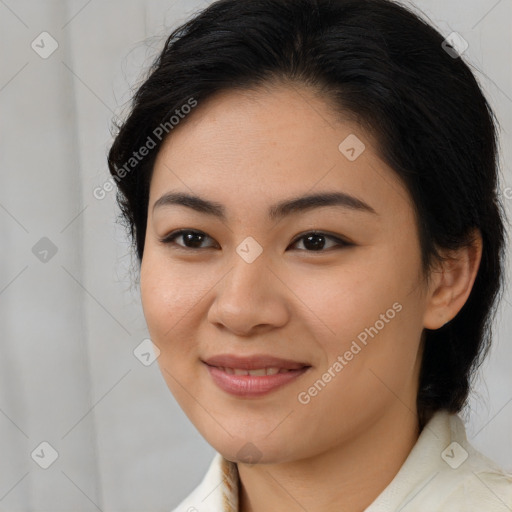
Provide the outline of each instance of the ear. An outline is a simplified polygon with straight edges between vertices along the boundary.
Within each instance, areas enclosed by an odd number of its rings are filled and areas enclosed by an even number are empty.
[[[480,230],[476,228],[472,231],[470,245],[455,251],[440,252],[446,260],[440,263],[440,269],[432,272],[431,283],[426,300],[426,307],[424,317],[424,327],[433,330],[438,329],[454,318],[463,306],[470,295],[480,264],[483,244]]]

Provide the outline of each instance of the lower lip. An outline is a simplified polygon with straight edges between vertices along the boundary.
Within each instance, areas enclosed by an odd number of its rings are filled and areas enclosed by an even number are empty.
[[[265,395],[294,380],[305,373],[311,367],[305,367],[298,370],[292,370],[285,373],[279,373],[272,375],[258,376],[229,374],[218,368],[205,364],[216,385],[226,392],[239,397],[257,397]]]

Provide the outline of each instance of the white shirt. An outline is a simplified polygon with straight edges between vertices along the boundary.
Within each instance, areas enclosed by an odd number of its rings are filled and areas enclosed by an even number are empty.
[[[467,440],[464,424],[459,416],[443,410],[435,413],[422,431],[416,443],[398,472],[390,483],[363,512],[512,512],[512,474],[507,474],[492,461],[473,448]],[[171,512],[239,512],[238,503],[239,476],[237,466],[217,452],[200,484]]]

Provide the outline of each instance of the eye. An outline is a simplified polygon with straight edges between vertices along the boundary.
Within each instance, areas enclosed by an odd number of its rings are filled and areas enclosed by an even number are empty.
[[[333,248],[354,245],[335,236],[326,234],[326,233],[316,231],[312,231],[304,234],[297,238],[290,247],[294,245],[303,240],[304,240],[303,245],[306,249],[306,252],[326,252],[322,250],[325,249],[326,244],[325,240],[329,239],[334,242],[331,246],[326,248]]]
[[[303,234],[294,241],[289,247],[291,247],[304,239],[303,245],[306,249],[299,249],[308,252],[325,252],[326,246],[326,240],[331,240],[331,246],[326,248],[347,247],[353,244],[343,240],[338,237],[321,232],[314,231]],[[176,245],[184,249],[188,249],[192,250],[199,249],[205,249],[209,247],[201,247],[201,245],[206,239],[211,238],[203,232],[190,229],[181,229],[171,233],[160,241],[165,244],[169,244]],[[181,237],[183,245],[175,241]],[[215,247],[215,245],[211,245],[210,247]]]
[[[204,233],[199,231],[187,229],[182,229],[171,233],[160,241],[165,244],[170,244],[177,245],[185,249],[194,249],[201,248],[200,245],[205,239],[210,237]],[[181,238],[184,242],[184,244],[179,244],[174,241],[178,238]]]

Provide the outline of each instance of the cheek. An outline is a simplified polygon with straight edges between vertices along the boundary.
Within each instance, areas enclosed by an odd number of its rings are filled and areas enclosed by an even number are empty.
[[[297,276],[289,276],[289,280],[295,283],[290,286],[303,303],[308,316],[312,318],[316,330],[325,339],[332,339],[330,345],[334,347],[353,337],[379,320],[381,314],[385,314],[389,310],[389,316],[395,317],[394,303],[403,301],[407,279],[407,271],[402,267],[399,271],[398,262],[394,264],[394,254],[385,254],[380,248],[373,257],[369,250],[363,255],[363,251],[359,251],[360,259],[355,252],[353,261],[345,261],[343,265],[319,271],[315,269]]]
[[[307,308],[305,312],[311,320],[311,330],[325,354],[327,369],[340,355],[349,361],[344,376],[354,382],[369,378],[376,380],[367,370],[374,367],[375,373],[389,375],[392,381],[402,378],[409,378],[409,370],[414,364],[421,331],[421,303],[418,295],[411,292],[418,285],[417,278],[419,255],[413,248],[402,247],[397,244],[381,245],[374,250],[356,251],[336,269],[304,273],[291,287]]]
[[[207,286],[207,275],[203,273],[198,273],[193,264],[178,264],[172,262],[157,250],[148,249],[145,253],[141,267],[140,287],[142,304],[148,327],[161,335],[173,328],[187,312],[193,310],[194,306],[198,304]]]
[[[204,274],[197,272],[193,265],[189,264],[178,265],[169,263],[168,259],[159,254],[148,251],[144,256],[141,272],[140,284],[142,305],[146,321],[151,338],[161,351],[159,362],[176,371],[181,366],[175,363],[191,360],[186,356],[195,355],[196,348],[195,331],[190,325],[194,325],[197,331],[199,323],[196,319],[201,307],[201,299],[210,287]]]
[[[307,306],[313,313],[310,327],[319,348],[324,352],[325,358],[313,376],[306,382],[301,390],[303,400],[298,408],[305,418],[316,416],[329,418],[334,429],[352,429],[354,418],[368,421],[399,401],[412,404],[411,397],[414,391],[414,369],[419,342],[418,319],[415,313],[414,298],[410,293],[414,269],[400,266],[391,250],[385,257],[381,250],[378,259],[379,265],[369,257],[365,264],[348,266],[330,274],[330,279],[317,274],[303,281],[297,292],[298,297],[307,297]],[[310,436],[316,435],[318,426],[312,422]],[[310,404],[303,405],[308,399]]]
[[[188,414],[194,409],[194,401],[191,396],[198,397],[202,394],[196,383],[201,381],[199,372],[204,370],[200,367],[197,342],[200,320],[198,315],[203,315],[200,300],[211,286],[206,286],[204,277],[197,273],[191,264],[171,265],[166,257],[149,250],[145,252],[141,271],[140,284],[142,305],[150,337],[160,351],[157,361],[164,379],[169,389],[183,410]]]

